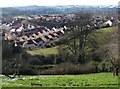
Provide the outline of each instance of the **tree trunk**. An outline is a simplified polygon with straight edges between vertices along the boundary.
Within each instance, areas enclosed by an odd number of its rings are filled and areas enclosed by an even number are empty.
[[[78,62],[82,64],[84,63],[84,53],[83,53],[81,54],[80,54],[78,58]]]
[[[113,74],[115,76],[119,76],[119,68],[117,66],[115,69],[114,67]]]

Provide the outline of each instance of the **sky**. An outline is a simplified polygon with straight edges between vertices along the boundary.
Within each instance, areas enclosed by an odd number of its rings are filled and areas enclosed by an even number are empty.
[[[26,6],[33,5],[44,6],[48,6],[63,5],[118,5],[118,3],[120,0],[0,0],[0,7],[6,7],[21,6]]]

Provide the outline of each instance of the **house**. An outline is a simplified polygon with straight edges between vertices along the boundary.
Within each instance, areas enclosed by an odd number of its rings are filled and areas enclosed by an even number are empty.
[[[6,25],[7,24],[2,24],[0,27],[0,29],[5,30],[10,30],[12,28]]]
[[[40,38],[45,42],[49,41],[43,36],[43,37]]]
[[[22,42],[26,40],[21,37],[18,38],[20,42]]]
[[[38,32],[38,36],[41,37],[44,35],[40,32]]]
[[[28,40],[28,42],[27,40],[25,44],[24,42],[24,48],[29,49],[31,50],[36,48],[36,46],[33,41],[34,40]]]
[[[49,33],[48,38],[52,40],[54,39]]]
[[[23,38],[21,39],[24,39],[26,41],[30,40],[29,36],[25,35],[21,37]]]
[[[97,26],[101,27],[102,28],[111,27],[113,23],[109,20],[105,19],[103,20],[99,22],[98,22]]]
[[[34,34],[31,35],[36,39],[39,37],[34,33]]]
[[[59,38],[59,35],[56,33],[50,33],[51,36],[55,38]]]
[[[38,38],[34,40],[37,44],[37,46],[40,46],[44,43],[42,39],[40,38]]]
[[[106,25],[104,26],[111,27],[112,25],[112,21],[111,20],[107,20],[104,24]]]

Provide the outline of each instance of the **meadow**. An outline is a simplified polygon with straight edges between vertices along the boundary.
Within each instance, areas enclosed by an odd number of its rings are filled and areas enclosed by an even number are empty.
[[[2,85],[3,89],[5,87],[107,87],[105,88],[110,87],[118,87],[119,79],[117,76],[113,76],[112,73],[97,73],[93,74],[89,74],[75,75],[45,75],[29,76],[25,75],[20,77],[21,78],[9,79],[8,78],[4,76],[0,77],[0,78],[2,81]]]

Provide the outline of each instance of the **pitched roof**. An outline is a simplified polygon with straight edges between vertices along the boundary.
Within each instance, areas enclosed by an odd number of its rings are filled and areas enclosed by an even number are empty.
[[[45,42],[47,42],[47,39],[45,37],[41,37],[41,39]]]

